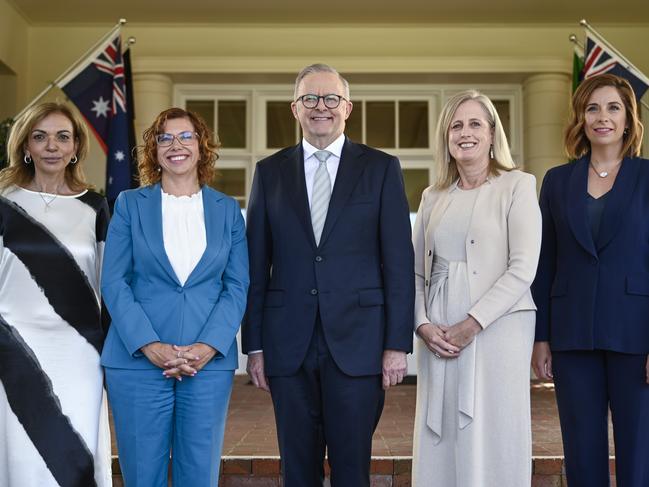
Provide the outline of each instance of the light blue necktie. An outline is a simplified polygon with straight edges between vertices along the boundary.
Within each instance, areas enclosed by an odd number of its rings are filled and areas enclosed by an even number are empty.
[[[318,168],[315,173],[311,198],[311,218],[316,244],[319,245],[327,213],[332,190],[331,187],[331,180],[326,165],[327,160],[332,154],[330,151],[320,150],[313,154],[319,162]]]

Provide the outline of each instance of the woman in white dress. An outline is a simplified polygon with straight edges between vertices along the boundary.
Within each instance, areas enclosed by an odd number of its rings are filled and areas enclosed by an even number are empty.
[[[416,282],[415,329],[417,338],[418,376],[413,465],[413,487],[523,487],[531,483],[531,438],[529,366],[534,337],[535,307],[529,289],[536,270],[541,240],[541,222],[534,177],[515,169],[501,123],[491,100],[476,91],[466,91],[453,96],[443,108],[437,128],[437,176],[435,184],[424,190],[413,233]]]
[[[80,166],[88,151],[88,135],[83,121],[64,104],[46,103],[30,108],[13,126],[8,143],[10,166],[0,173],[0,484],[4,487],[102,487],[111,485],[109,428],[102,373],[99,360],[106,330],[102,320],[99,286],[102,253],[109,217],[106,199],[89,189]]]

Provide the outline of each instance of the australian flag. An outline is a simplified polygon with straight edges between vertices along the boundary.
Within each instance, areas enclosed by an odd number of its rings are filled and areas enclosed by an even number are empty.
[[[64,78],[57,84],[77,107],[94,133],[106,155],[106,196],[111,206],[121,191],[131,187],[131,152],[129,144],[129,128],[130,119],[126,95],[125,73],[121,49],[121,39],[119,32],[104,42],[91,54]]]
[[[583,78],[586,79],[599,74],[610,73],[621,77],[627,80],[631,85],[635,93],[637,100],[641,99],[649,87],[649,79],[643,74],[635,69],[609,49],[597,38],[587,31],[587,39],[583,71]]]

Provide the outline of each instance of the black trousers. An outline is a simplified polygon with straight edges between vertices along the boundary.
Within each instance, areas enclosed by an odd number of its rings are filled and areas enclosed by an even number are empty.
[[[326,449],[331,472],[330,477],[331,487],[369,487],[372,436],[380,417],[384,402],[384,394],[381,375],[353,377],[342,372],[331,356],[318,318],[308,352],[302,365],[296,374],[289,376],[274,376],[269,379],[276,420],[284,487],[321,487],[324,479],[323,465]]]
[[[608,411],[610,407],[615,440],[616,480],[618,487],[649,487],[649,386],[646,382],[646,355],[625,354],[608,351],[583,351],[553,352],[553,372],[564,447],[567,480],[570,487],[609,487]]]

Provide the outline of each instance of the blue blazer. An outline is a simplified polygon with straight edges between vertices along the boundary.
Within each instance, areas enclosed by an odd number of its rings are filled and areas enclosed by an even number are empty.
[[[552,349],[556,351],[601,349],[625,353],[649,354],[649,161],[638,158],[624,158],[603,212],[598,238],[593,242],[587,212],[587,182],[590,159],[589,155],[578,160],[552,169],[546,175],[541,189],[540,204],[543,220],[543,234],[539,267],[532,289],[537,310],[536,341],[549,341]]]
[[[164,246],[162,230],[161,190],[159,184],[122,192],[117,199],[106,242],[102,275],[102,294],[112,320],[100,362],[107,367],[133,369],[150,369],[155,367],[139,350],[142,346],[155,341],[180,345],[202,342],[213,346],[219,353],[204,368],[210,370],[236,370],[238,358],[236,336],[245,307],[249,279],[247,249],[244,223],[238,203],[233,199],[206,186],[202,188],[207,243],[206,250],[184,285],[180,285],[168,259]]]
[[[245,352],[263,349],[266,374],[271,375],[290,375],[300,367],[306,354],[318,316],[333,359],[346,374],[354,376],[380,374],[382,369],[382,352],[386,349],[411,351],[414,307],[414,260],[408,207],[398,159],[377,150],[345,140],[320,243],[316,245],[311,222],[305,179],[302,144],[285,149],[259,162],[256,168],[247,215],[251,281],[248,304],[242,330],[242,345]]]

